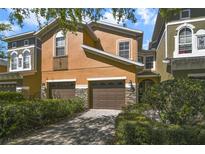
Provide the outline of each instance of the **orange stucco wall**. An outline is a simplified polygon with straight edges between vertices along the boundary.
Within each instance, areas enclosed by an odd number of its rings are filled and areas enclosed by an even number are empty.
[[[0,73],[5,72],[7,72],[7,66],[5,66],[1,65],[0,68]]]
[[[119,77],[126,76],[128,83],[131,79],[134,83],[136,78],[135,74],[136,68],[123,64],[95,56],[87,54],[84,51],[81,47],[82,44],[85,44],[94,46],[97,48],[101,48],[106,51],[110,52],[113,54],[117,54],[117,49],[116,41],[124,39],[130,39],[131,42],[132,60],[136,60],[137,54],[136,56],[138,46],[136,38],[129,38],[129,37],[100,30],[95,30],[95,34],[96,34],[100,41],[100,46],[99,43],[94,43],[90,38],[87,33],[83,32],[83,30],[79,30],[75,35],[68,31],[66,38],[66,50],[68,57],[68,70],[58,71],[53,71],[53,64],[54,42],[54,37],[57,30],[53,30],[50,34],[50,36],[42,39],[42,63],[41,67],[42,71],[42,83],[44,83],[48,80],[67,79],[71,79],[75,78],[78,85],[79,84],[87,84],[87,78],[106,77]]]

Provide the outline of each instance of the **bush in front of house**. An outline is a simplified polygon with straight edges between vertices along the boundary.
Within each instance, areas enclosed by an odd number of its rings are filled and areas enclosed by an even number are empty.
[[[76,113],[80,112],[84,110],[84,103],[82,99],[78,98],[72,98],[74,99],[64,100],[34,100],[30,101],[26,100],[18,102],[5,103],[1,104],[0,105],[0,139],[6,139],[9,137],[13,137],[18,134],[23,132],[29,130],[40,128],[48,124],[50,124],[58,121],[66,117],[70,117],[74,115]]]
[[[138,111],[136,112],[124,112],[119,115],[116,120],[116,123],[115,144],[140,145],[190,145],[188,144],[195,145],[201,145],[205,144],[205,128],[204,124],[190,125],[186,125],[166,124],[164,123],[150,118],[143,114],[143,112]]]
[[[0,104],[1,102],[10,101],[20,101],[24,100],[24,97],[22,93],[14,92],[6,92],[0,91]]]
[[[152,87],[146,91],[142,98],[142,103],[146,103],[150,104],[153,108],[159,111],[160,115],[162,121],[167,122],[173,124],[180,124],[178,125],[185,124],[196,124],[198,121],[203,120],[205,111],[205,81],[201,80],[187,79],[177,79],[173,80],[170,80],[162,82],[159,84]]]
[[[117,118],[116,123],[116,144],[205,144],[205,81],[200,80],[184,79],[176,79],[174,80],[165,81],[148,89],[142,97],[142,101],[138,104],[130,106],[124,110]]]

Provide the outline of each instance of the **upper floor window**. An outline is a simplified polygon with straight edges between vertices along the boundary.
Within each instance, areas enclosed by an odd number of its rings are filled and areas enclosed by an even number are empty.
[[[24,40],[24,46],[28,46],[29,44],[29,40]]]
[[[199,50],[204,49],[205,49],[205,35],[200,35],[202,36],[198,36],[197,39],[197,46]]]
[[[145,69],[152,69],[153,68],[153,64],[154,58],[153,56],[148,56],[150,57],[146,57]]]
[[[30,56],[30,52],[26,50],[25,52],[24,50],[23,57],[23,69],[27,69],[30,68],[30,58],[31,60]]]
[[[56,47],[55,56],[64,56],[65,54],[65,37],[63,33],[63,31],[59,31],[56,35],[55,37]]]
[[[122,57],[129,59],[130,57],[130,42],[129,41],[125,41],[123,42],[119,42],[119,56]]]
[[[190,28],[186,27],[182,29],[179,31],[179,54],[190,53],[192,52],[192,30]]]
[[[191,10],[189,9],[183,9],[185,10],[181,10],[180,13],[180,19],[185,19],[190,18]]]
[[[12,42],[12,48],[14,48],[18,45],[17,44],[16,42]]]
[[[17,65],[18,61],[17,63],[18,59],[17,61],[18,58],[16,53],[13,53],[11,56],[11,70],[16,70],[17,69]]]

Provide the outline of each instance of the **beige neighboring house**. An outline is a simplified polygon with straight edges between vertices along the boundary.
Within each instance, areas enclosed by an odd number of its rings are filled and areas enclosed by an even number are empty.
[[[190,78],[205,79],[205,9],[197,8],[188,8],[180,10],[180,12],[175,14],[166,21],[158,14],[151,42],[149,48],[151,50],[156,50],[156,62],[155,69],[160,75],[160,81],[171,79],[178,77],[183,78],[189,77]]]

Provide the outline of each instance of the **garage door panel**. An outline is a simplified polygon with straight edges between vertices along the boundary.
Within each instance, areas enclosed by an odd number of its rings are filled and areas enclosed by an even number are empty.
[[[68,99],[74,97],[75,95],[75,82],[51,82],[53,83],[49,83],[50,94],[50,98]]]
[[[116,80],[118,81],[97,81],[91,82],[90,86],[92,90],[91,91],[92,95],[92,100],[93,108],[100,109],[121,109],[121,107],[125,105],[125,81],[121,80]]]

